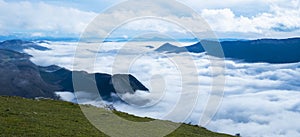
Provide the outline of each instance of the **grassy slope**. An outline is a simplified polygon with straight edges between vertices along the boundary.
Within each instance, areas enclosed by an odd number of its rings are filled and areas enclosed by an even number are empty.
[[[107,136],[92,126],[89,122],[84,116],[80,109],[78,105],[72,103],[60,101],[48,100],[33,100],[16,97],[0,97],[0,136],[6,136],[4,137],[15,136],[73,136],[86,136],[90,137],[95,136]],[[167,136],[181,136],[179,137],[188,136],[216,137],[226,137],[229,135],[215,133],[199,127],[190,125],[182,124],[179,128],[172,133]],[[114,112],[124,118],[135,121],[148,121],[152,119],[146,118],[141,118],[119,112]],[[102,111],[104,114],[106,110],[100,108],[96,108]]]

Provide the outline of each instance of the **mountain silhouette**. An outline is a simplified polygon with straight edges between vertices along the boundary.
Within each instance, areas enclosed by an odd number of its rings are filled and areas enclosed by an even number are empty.
[[[50,50],[49,48],[41,46],[33,42],[20,40],[19,39],[15,39],[13,40],[8,40],[1,42],[0,43],[0,49],[6,49],[15,51],[20,52],[24,52],[25,49],[31,49],[31,48],[33,49],[45,51],[43,50]]]
[[[247,62],[256,62],[279,63],[291,63],[300,62],[300,38],[291,38],[287,39],[269,39],[249,40],[227,41],[220,42],[207,40],[202,40],[202,41],[192,45],[183,47],[178,47],[174,45],[167,43],[156,49],[155,51],[159,52],[174,53],[188,52],[197,53],[201,53],[206,52],[206,54],[213,56],[241,60]],[[219,54],[215,49],[217,48],[222,49],[224,54]]]
[[[0,91],[0,95],[15,96],[19,96],[28,98],[43,97],[56,99],[58,98],[55,93],[57,91],[68,91],[73,92],[77,90],[88,92],[99,92],[102,98],[108,101],[112,101],[111,93],[118,93],[122,94],[127,93],[134,94],[136,90],[149,91],[146,87],[131,74],[117,74],[113,75],[102,73],[94,73],[90,74],[86,72],[82,71],[71,71],[61,67],[53,65],[46,67],[37,66],[29,60],[31,56],[27,54],[5,49],[0,49]],[[75,75],[76,80],[80,82],[82,86],[75,88],[73,86],[73,79]],[[91,89],[89,85],[95,84],[96,89]]]

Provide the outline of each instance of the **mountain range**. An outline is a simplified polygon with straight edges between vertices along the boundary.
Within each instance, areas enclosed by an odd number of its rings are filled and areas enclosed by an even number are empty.
[[[56,99],[58,98],[55,94],[56,91],[67,91],[74,92],[75,90],[73,86],[73,77],[80,78],[79,80],[83,82],[88,84],[79,86],[76,90],[91,92],[98,90],[102,98],[108,101],[112,101],[111,93],[118,93],[122,94],[127,93],[133,94],[136,90],[149,91],[146,87],[131,74],[117,74],[113,75],[102,73],[96,73],[90,74],[86,72],[82,71],[71,71],[61,67],[53,65],[46,67],[37,66],[29,60],[31,56],[25,53],[21,53],[24,49],[33,48],[40,50],[49,50],[34,43],[25,41],[17,40],[11,40],[0,43],[0,87],[0,95],[19,96],[28,98],[43,97]],[[91,89],[88,83],[93,83],[96,85],[97,89]]]
[[[232,59],[239,60],[246,62],[255,62],[278,63],[291,63],[300,62],[300,38],[291,38],[287,39],[270,39],[248,40],[226,41],[221,42],[209,40],[203,40],[195,44],[188,46],[180,47],[167,43],[154,50],[158,52],[173,53],[190,52],[195,53],[202,53],[206,52],[206,54],[213,56],[220,57],[224,57],[228,59]],[[222,49],[224,54],[224,55],[220,54],[217,52],[216,48]]]
[[[0,95],[19,96],[29,98],[41,97],[56,98],[55,91],[68,91],[73,92],[78,90],[90,92],[97,90],[103,99],[110,101],[112,101],[111,93],[118,93],[122,94],[127,93],[133,94],[137,90],[148,91],[148,88],[143,85],[137,78],[130,74],[116,74],[112,75],[103,73],[92,73],[92,74],[82,71],[72,71],[53,65],[44,67],[38,66],[30,61],[31,55],[24,53],[24,49],[47,50],[51,49],[39,45],[38,43],[20,40],[8,40],[0,43],[0,73],[1,77],[0,84]],[[203,40],[190,46],[180,47],[167,43],[156,49],[155,52],[174,53],[188,52],[197,53],[205,53],[209,55],[220,57],[220,55],[214,53],[213,49],[219,46],[223,49],[224,57],[227,58],[249,62],[285,63],[300,62],[300,38],[291,38],[289,39],[271,39],[249,40],[225,41],[220,42],[208,40]],[[74,76],[85,83],[85,86],[73,87],[73,80]],[[92,89],[90,84],[96,85],[96,89]],[[207,45],[208,46],[204,49],[203,45]]]
[[[45,51],[46,50],[50,50],[49,48],[41,46],[33,42],[29,41],[25,41],[17,39],[12,39],[14,40],[8,40],[1,42],[0,43],[0,49],[6,49],[15,51],[20,52],[24,52],[25,49],[32,49]]]

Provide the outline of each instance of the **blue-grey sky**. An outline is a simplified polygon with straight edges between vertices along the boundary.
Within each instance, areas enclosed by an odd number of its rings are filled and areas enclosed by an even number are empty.
[[[195,10],[210,26],[219,38],[244,38],[248,39],[261,38],[275,38],[298,37],[300,34],[300,15],[299,0],[267,0],[263,1],[251,0],[228,0],[220,1],[214,0],[210,1],[202,0],[179,0],[178,2],[185,4]],[[0,36],[7,36],[34,37],[45,37],[49,36],[54,37],[79,37],[89,23],[100,13],[104,12],[111,7],[122,2],[122,0],[91,0],[87,1],[81,0],[64,1],[58,0],[29,0],[25,1],[15,0],[0,0],[0,10],[1,14],[0,19]],[[190,21],[190,24],[193,24],[193,17],[186,17],[184,21]],[[182,15],[174,12],[174,16],[183,21]],[[165,31],[173,33],[172,27]],[[121,12],[118,14],[113,14],[122,17],[123,16]],[[141,9],[137,12],[148,12]],[[125,30],[130,34],[130,29]],[[137,31],[136,27],[133,31]]]

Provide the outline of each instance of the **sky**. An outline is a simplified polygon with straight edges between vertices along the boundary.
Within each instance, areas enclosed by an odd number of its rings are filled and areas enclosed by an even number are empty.
[[[160,4],[161,8],[146,11],[138,7],[144,7],[137,4],[135,9],[127,9],[127,12],[119,11],[109,14],[108,9],[123,2],[122,0],[91,0],[88,2],[81,0],[66,1],[52,0],[43,0],[45,1],[33,0],[22,1],[16,0],[0,0],[0,12],[2,13],[0,17],[0,36],[33,37],[78,37],[84,32],[86,27],[101,13],[107,15],[104,17],[108,18],[115,15],[118,19],[129,14],[131,10],[135,12],[132,18],[141,13],[153,12],[162,13],[161,16],[166,12],[170,15],[174,16],[174,20],[180,20],[192,24],[197,23],[195,17],[187,14],[174,11],[170,12],[164,9],[173,9],[172,4]],[[179,0],[178,2],[191,8],[197,12],[199,16],[205,20],[218,38],[241,38],[245,39],[268,38],[277,38],[298,37],[300,33],[300,13],[299,0],[267,0],[263,1],[249,0],[245,0],[241,1],[237,0],[212,1],[198,0]],[[143,31],[149,28],[147,24],[152,24],[150,28],[155,28],[160,29],[160,23],[156,23],[144,21],[140,21],[134,26],[142,26],[132,31]],[[182,31],[178,31],[174,32],[174,28],[165,28],[165,32],[170,34],[178,32],[178,36],[183,36]],[[132,28],[123,29],[128,33],[131,33]],[[109,20],[105,20],[105,24],[110,24]],[[101,29],[106,29],[104,25]],[[123,36],[127,38],[129,36]]]
[[[213,0],[178,0],[176,4],[170,0],[150,0],[158,2],[156,4],[135,0],[128,4],[122,5],[123,0],[91,0],[87,1],[81,0],[64,1],[58,0],[29,0],[25,1],[13,0],[0,0],[0,37],[15,38],[45,38],[49,37],[60,38],[78,38],[86,34],[96,34],[96,36],[104,36],[111,32],[111,37],[132,38],[143,38],[151,36],[157,36],[157,33],[173,38],[184,38],[189,36],[187,28],[191,28],[194,33],[200,34],[210,30],[219,38],[250,39],[300,37],[300,0],[266,0],[262,1],[252,0],[225,0],[221,1]],[[226,81],[224,98],[218,112],[207,128],[214,131],[234,134],[238,132],[245,136],[300,136],[299,121],[300,117],[299,86],[299,63],[278,65],[263,63],[257,63],[253,64],[226,60]],[[174,98],[178,95],[176,91],[176,73],[166,58],[142,57],[137,59],[135,66],[130,72],[136,76],[150,88],[150,76],[162,73],[167,74],[166,89],[170,93],[159,106],[145,111],[121,104],[116,104],[117,109],[142,116],[149,116],[157,118],[166,113],[165,110],[174,104]],[[32,62],[44,66],[54,64],[68,68],[72,68],[72,58],[76,49],[77,43],[67,43],[52,43],[46,46],[54,50],[46,51],[40,51],[28,50],[27,53],[33,55]],[[201,79],[200,88],[204,90],[210,88],[211,78],[208,71],[210,67],[209,62],[201,53],[191,56],[197,59],[198,75]],[[112,65],[110,61],[115,58],[117,43],[108,43],[107,48],[99,58],[98,72],[110,73]],[[201,105],[209,93],[203,93],[203,99],[198,102],[198,106],[189,119],[192,123],[197,124],[202,111]],[[154,16],[159,18],[150,18],[146,15]],[[150,62],[152,59],[159,62]],[[188,62],[182,59],[183,63]],[[198,85],[190,82],[194,86]],[[187,76],[192,75],[188,72]],[[198,35],[201,37],[206,35]]]

